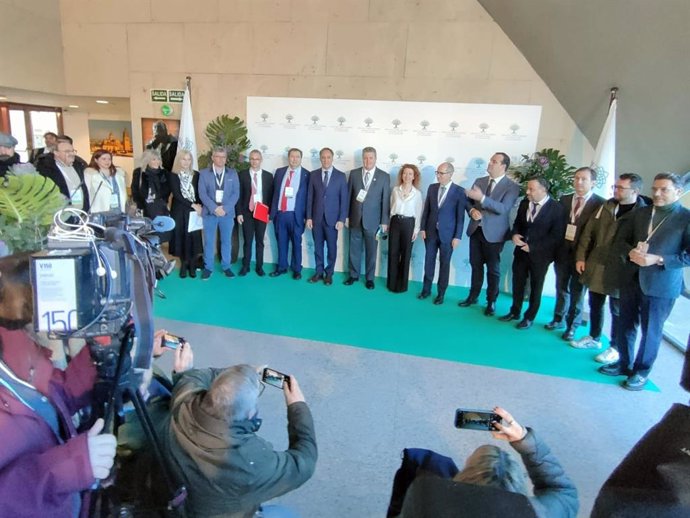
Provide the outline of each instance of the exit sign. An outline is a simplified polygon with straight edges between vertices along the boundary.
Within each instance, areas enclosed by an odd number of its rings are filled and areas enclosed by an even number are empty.
[[[163,89],[152,89],[151,92],[151,101],[154,102],[167,102],[168,100],[168,94],[167,90]]]

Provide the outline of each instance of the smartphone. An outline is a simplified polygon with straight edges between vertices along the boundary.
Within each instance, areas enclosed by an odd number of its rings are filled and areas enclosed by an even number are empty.
[[[285,383],[289,383],[289,375],[285,374],[269,368],[264,368],[262,376],[262,381],[267,384],[275,387],[281,389],[283,388]]]
[[[484,431],[496,431],[495,423],[502,423],[502,418],[497,414],[488,410],[482,410],[458,408],[455,414],[455,427],[459,429],[464,429]]]
[[[182,337],[167,333],[163,337],[163,346],[170,349],[177,349],[181,343],[182,344],[186,342],[184,338]]]

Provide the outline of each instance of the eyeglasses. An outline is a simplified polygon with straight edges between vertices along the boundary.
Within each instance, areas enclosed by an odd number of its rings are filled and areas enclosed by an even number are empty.
[[[444,175],[451,174],[453,173],[447,172],[442,172],[437,170],[435,173],[437,175]]]
[[[631,190],[635,188],[631,187],[627,187],[616,185],[614,187],[613,185],[613,190]]]

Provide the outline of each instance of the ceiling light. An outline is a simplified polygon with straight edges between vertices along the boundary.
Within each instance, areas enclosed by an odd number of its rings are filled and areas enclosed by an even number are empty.
[[[3,95],[0,95],[0,101],[8,100],[7,99],[7,97]]]
[[[109,101],[105,100],[98,99],[97,98],[96,103],[101,104],[109,104]]]
[[[76,109],[80,107],[77,105],[70,105],[67,107],[74,109]]]

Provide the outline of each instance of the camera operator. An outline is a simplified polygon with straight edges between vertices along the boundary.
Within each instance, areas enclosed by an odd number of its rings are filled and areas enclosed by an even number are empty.
[[[98,419],[88,432],[78,433],[70,416],[91,403],[91,394],[97,373],[86,347],[79,352],[64,371],[54,368],[50,360],[51,351],[38,345],[23,328],[32,320],[32,310],[28,254],[0,258],[0,445],[0,516],[25,517],[48,516],[62,517],[87,516],[89,504],[81,499],[80,492],[89,488],[97,478],[106,478],[113,464],[116,442],[114,435],[100,434],[104,420]]]
[[[272,445],[257,435],[261,422],[258,416],[258,399],[264,387],[256,368],[249,365],[237,365],[223,369],[212,368],[191,370],[175,377],[168,431],[162,435],[165,453],[176,461],[185,479],[188,491],[187,510],[190,516],[239,518],[264,517],[294,517],[294,512],[278,506],[261,506],[262,503],[299,487],[313,475],[317,457],[317,448],[312,417],[296,378],[292,377],[282,386],[287,407],[289,446],[287,451],[274,451]]]
[[[497,407],[492,411],[501,417],[503,421],[494,423],[495,431],[490,432],[494,438],[509,442],[512,448],[519,453],[534,488],[534,497],[529,495],[522,467],[512,456],[497,446],[489,444],[478,447],[468,458],[463,469],[459,471],[453,461],[430,450],[405,450],[402,465],[395,478],[388,517],[417,518],[473,517],[498,516],[552,518],[569,518],[576,517],[579,505],[576,488],[550,450],[531,428],[522,427],[505,409]]]

